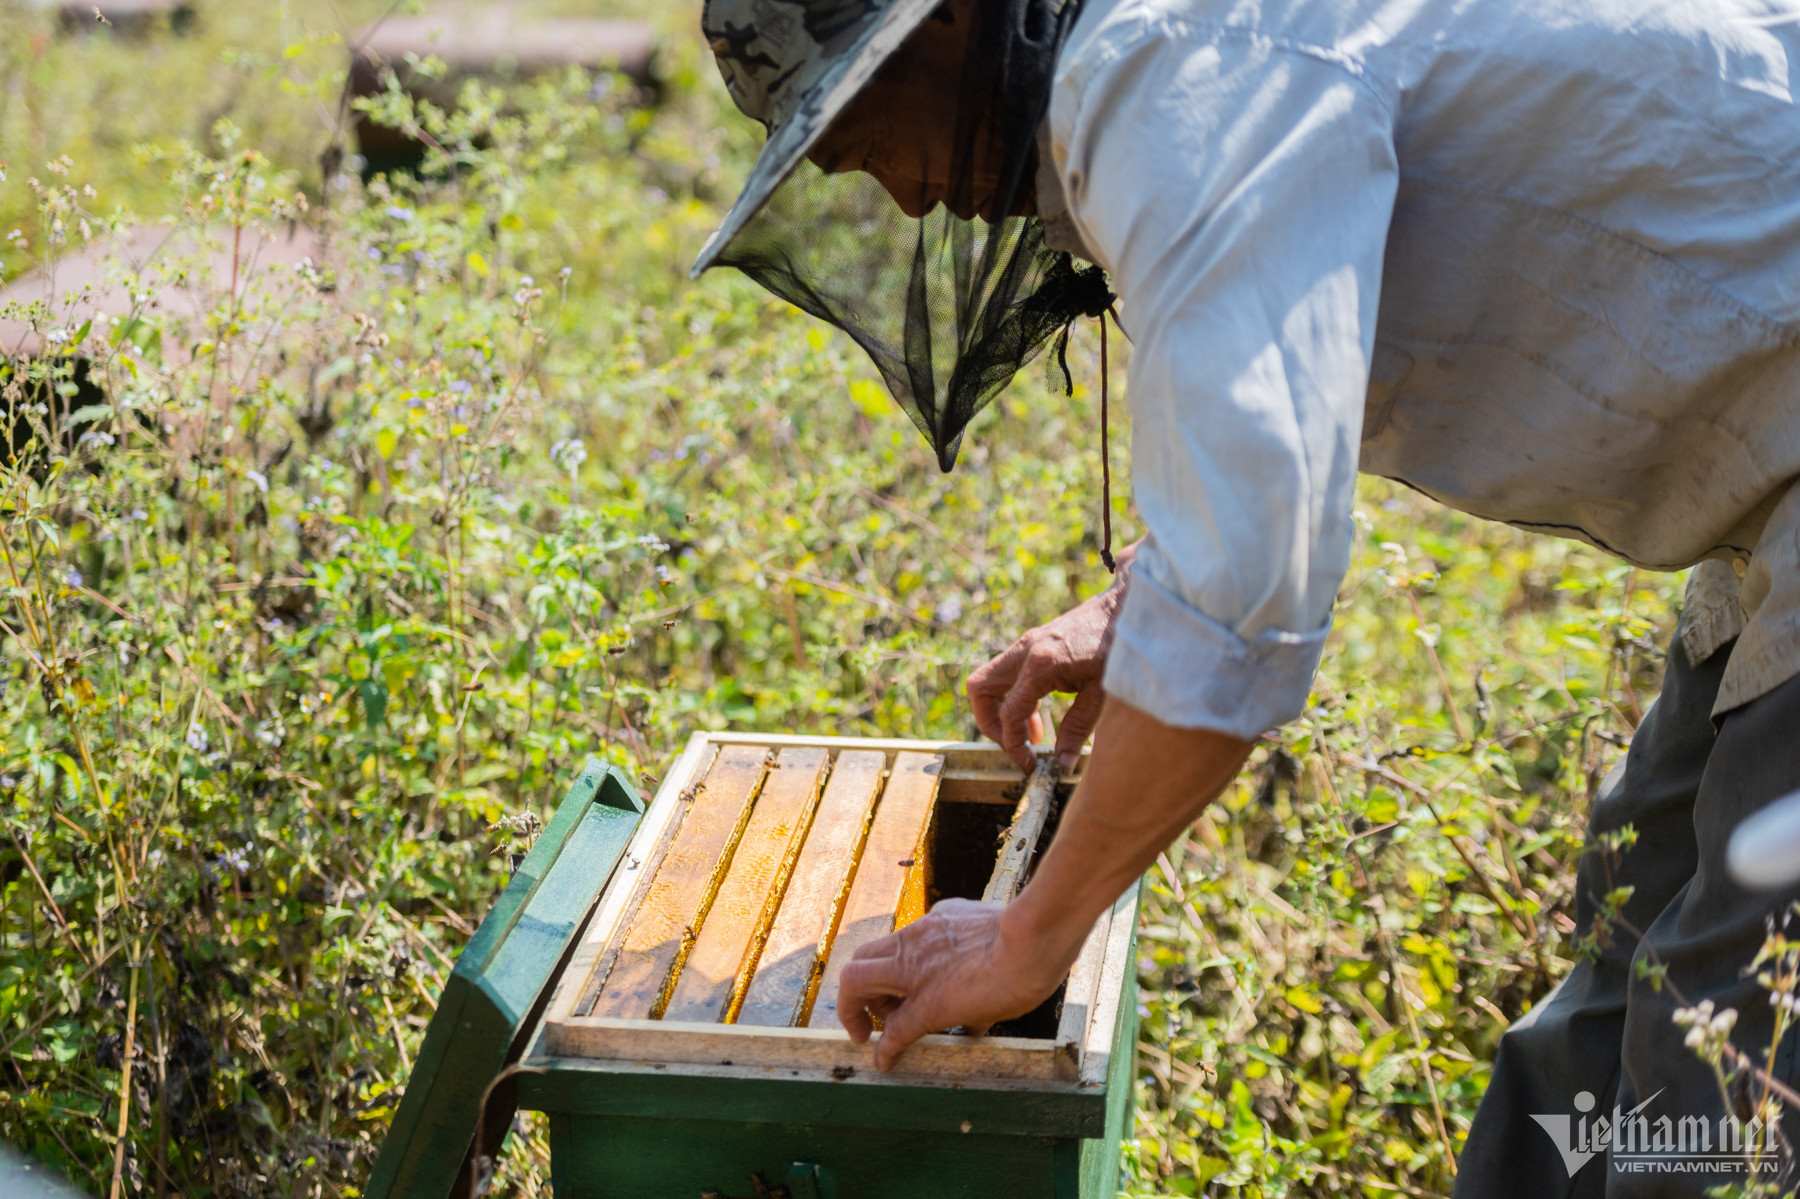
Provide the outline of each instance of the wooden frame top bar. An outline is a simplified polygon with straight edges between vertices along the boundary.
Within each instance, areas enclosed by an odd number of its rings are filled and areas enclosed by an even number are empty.
[[[1047,755],[1040,758],[1015,811],[1015,817],[1008,829],[992,875],[982,897],[985,902],[1010,903],[1023,885],[1027,868],[1040,849],[1039,840],[1053,806],[1059,773],[1054,758]]]

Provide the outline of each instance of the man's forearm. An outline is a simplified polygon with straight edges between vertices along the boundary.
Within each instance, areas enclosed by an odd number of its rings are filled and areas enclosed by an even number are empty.
[[[1170,727],[1116,698],[1109,698],[1098,728],[1088,767],[1062,818],[1054,842],[1031,881],[1001,918],[1005,938],[1054,959],[1072,959],[1095,920],[1207,806],[1238,773],[1253,743],[1212,731]]]

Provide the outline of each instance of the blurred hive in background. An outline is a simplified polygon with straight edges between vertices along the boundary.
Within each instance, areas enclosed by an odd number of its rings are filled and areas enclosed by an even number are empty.
[[[90,241],[57,254],[50,267],[33,269],[0,288],[0,314],[12,303],[22,306],[0,317],[0,380],[15,370],[32,374],[55,357],[73,358],[71,377],[55,387],[34,378],[27,386],[44,393],[47,429],[69,452],[84,434],[108,432],[111,416],[94,419],[94,407],[108,403],[107,389],[91,366],[91,349],[116,344],[123,339],[157,343],[156,360],[166,363],[188,362],[210,344],[209,319],[221,299],[236,309],[254,289],[258,306],[291,295],[300,284],[296,271],[303,263],[324,264],[326,239],[312,227],[295,222],[272,231],[250,224],[233,233],[228,227],[207,238],[161,225],[126,226],[114,232],[100,231]],[[254,371],[278,369],[279,341],[266,334],[240,365]],[[7,456],[21,454],[32,433],[24,420],[4,415]],[[230,374],[219,377],[220,387],[232,382]]]
[[[447,110],[455,108],[463,84],[470,79],[504,82],[572,68],[593,72],[615,72],[632,82],[642,102],[654,101],[660,90],[654,70],[655,36],[648,23],[623,19],[530,17],[508,4],[446,7],[420,15],[390,17],[368,26],[354,39],[349,87],[353,97],[374,97],[387,89],[390,77],[415,99],[428,101]],[[359,112],[356,124],[357,145],[368,173],[417,168],[425,147],[407,132],[380,124]],[[446,69],[441,76],[421,69],[420,61],[430,56],[441,61]]]
[[[57,12],[65,29],[74,32],[106,27],[120,33],[135,35],[151,34],[166,26],[177,33],[187,32],[194,19],[194,7],[188,0],[108,0],[97,4],[90,0],[34,0],[34,7]]]

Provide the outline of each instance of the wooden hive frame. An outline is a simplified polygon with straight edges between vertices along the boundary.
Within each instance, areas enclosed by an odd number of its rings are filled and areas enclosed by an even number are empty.
[[[760,749],[769,760],[795,764],[802,777],[787,785],[787,804],[810,822],[821,809],[819,779],[824,768],[827,807],[837,760],[847,753],[865,776],[878,753],[887,766],[877,791],[928,754],[942,760],[930,798],[933,815],[946,804],[1003,804],[1014,810],[996,814],[1006,833],[987,891],[992,899],[1008,900],[1022,880],[1048,813],[1057,780],[1042,767],[1021,799],[1021,773],[1001,749],[987,743],[820,737],[721,732],[695,734],[661,785],[561,978],[544,1022],[541,1051],[555,1057],[661,1069],[739,1074],[748,1069],[846,1079],[873,1074],[873,1044],[855,1046],[826,1005],[835,995],[835,972],[814,964],[812,990],[799,1012],[813,1011],[810,1027],[792,1027],[620,1015],[630,1004],[604,1004],[623,955],[655,948],[654,959],[631,984],[634,1004],[656,993],[654,1010],[662,1012],[676,990],[686,992],[681,1010],[734,1016],[744,1001],[744,977],[734,951],[706,948],[711,974],[690,987],[680,983],[680,962],[707,937],[706,924],[684,929],[680,946],[626,946],[634,916],[672,854],[683,854],[687,841],[723,848],[727,858],[753,830],[757,781],[734,783],[744,791],[733,829],[711,828],[683,835],[683,819],[716,763],[738,769]],[[893,1074],[945,1082],[972,1079],[1086,1087],[1104,1083],[1121,1013],[1122,984],[1129,974],[1136,894],[1130,893],[1094,925],[1064,986],[1053,1036],[928,1035],[901,1055]],[[774,913],[797,853],[805,853],[806,829],[776,829],[765,819],[757,860],[782,856],[775,888],[754,926],[752,955],[764,947],[755,937],[805,941],[806,931],[783,930]],[[922,886],[911,870],[899,904],[922,909]],[[717,870],[698,908],[701,917],[726,884]],[[838,896],[831,921],[851,918],[854,896]],[[867,790],[872,783],[847,771],[845,785]],[[724,1003],[734,970],[738,973],[735,1002]]]

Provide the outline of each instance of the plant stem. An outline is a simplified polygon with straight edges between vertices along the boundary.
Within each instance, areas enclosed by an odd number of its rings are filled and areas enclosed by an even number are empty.
[[[135,1047],[134,1038],[141,951],[141,942],[133,942],[130,970],[128,1009],[124,1035],[119,1092],[119,1115],[114,1159],[108,1199],[119,1199],[126,1146],[127,1124],[130,1108],[132,1059]]]

